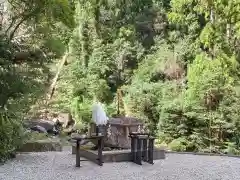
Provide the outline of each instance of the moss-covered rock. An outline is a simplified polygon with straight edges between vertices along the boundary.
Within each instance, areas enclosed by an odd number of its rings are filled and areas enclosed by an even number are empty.
[[[56,140],[47,139],[45,140],[39,140],[33,141],[29,141],[23,144],[22,148],[18,151],[23,152],[38,152],[55,151],[62,151],[62,145],[60,141]]]

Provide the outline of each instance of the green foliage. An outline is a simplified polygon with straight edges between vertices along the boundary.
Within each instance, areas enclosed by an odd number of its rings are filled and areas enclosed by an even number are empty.
[[[23,129],[21,124],[19,120],[15,114],[10,113],[6,111],[1,111],[0,114],[0,140],[1,138],[0,145],[0,162],[4,161],[10,157],[10,156],[16,152],[16,151],[21,145],[23,141],[22,142],[23,133]]]
[[[180,151],[181,152],[186,151],[186,145],[183,144],[185,143],[184,139],[178,138],[179,139],[175,139],[170,143],[169,144],[169,148],[173,151]]]
[[[71,29],[75,25],[73,16],[74,12],[74,7],[67,1],[23,1],[13,0],[2,4],[7,10],[1,22],[0,37],[0,49],[1,53],[0,58],[0,140],[0,161],[3,161],[10,157],[21,145],[24,139],[22,123],[21,117],[25,116],[33,107],[38,101],[42,101],[44,98],[44,93],[48,84],[48,80],[51,75],[49,68],[49,61],[54,57],[49,54],[54,54],[54,56],[61,56],[67,48],[66,46],[68,43]]]
[[[72,62],[66,69],[66,73],[63,74],[64,79],[59,83],[62,89],[61,83],[73,85],[67,90],[69,96],[72,100],[69,106],[74,115],[74,118],[81,124],[85,124],[91,120],[91,107],[94,96],[106,105],[106,110],[111,114],[116,114],[116,92],[119,87],[130,82],[130,78],[133,72],[144,53],[144,49],[141,43],[138,42],[138,38],[134,23],[128,18],[135,18],[134,14],[129,17],[122,16],[125,10],[120,8],[122,5],[117,3],[115,7],[110,4],[106,4],[99,0],[99,4],[94,4],[97,2],[78,2],[76,8],[76,20],[78,23],[76,28],[73,32],[73,38],[70,42],[69,46]],[[105,13],[110,16],[111,23],[105,19]],[[129,8],[131,9],[132,4],[128,4]],[[62,97],[61,92],[58,92],[60,97]]]
[[[227,143],[227,148],[223,151],[228,154],[232,154],[239,155],[239,153],[240,153],[238,148],[235,143]]]
[[[183,57],[181,50],[174,53],[171,49],[171,47],[164,43],[165,44],[158,45],[156,50],[150,54],[143,60],[139,66],[138,70],[136,70],[132,79],[132,83],[125,87],[126,95],[125,100],[130,110],[132,115],[144,120],[152,131],[153,132],[157,133],[158,128],[157,125],[161,116],[162,116],[161,109],[164,109],[166,105],[173,102],[174,99],[178,97],[181,92],[182,86],[182,79],[177,79],[172,82],[168,80],[168,76],[172,69],[177,65],[182,63],[181,58]],[[181,70],[183,74],[184,69],[181,69]],[[177,60],[173,61],[175,57]],[[174,48],[177,49],[178,45]]]
[[[31,141],[42,140],[47,139],[47,135],[43,133],[33,132],[26,132],[24,135],[24,141]]]
[[[239,128],[238,121],[239,114],[236,110],[239,105],[235,100],[239,98],[238,91],[235,86],[237,82],[235,81],[237,77],[235,73],[232,72],[236,71],[232,68],[237,66],[228,65],[233,63],[238,64],[235,60],[225,56],[221,56],[213,61],[204,59],[204,56],[198,56],[188,69],[188,90],[183,91],[182,95],[166,106],[164,110],[162,107],[162,116],[160,119],[160,130],[164,135],[163,141],[167,142],[173,138],[178,138],[185,137],[188,142],[186,145],[186,150],[201,151],[205,151],[209,148],[215,152],[225,152],[224,149],[228,147],[224,143],[235,143],[236,139],[235,139],[237,131],[233,130],[229,131],[233,126],[237,129]]]
[[[25,18],[29,16],[31,16],[34,20],[49,19],[49,20],[54,19],[55,21],[59,21],[63,22],[67,26],[72,28],[74,25],[74,16],[73,18],[74,12],[74,7],[72,3],[71,5],[71,2],[67,0],[48,0],[38,1],[34,0],[26,1],[12,0],[11,3],[11,9],[13,13],[17,13],[14,15],[18,15],[20,16],[16,18]],[[19,10],[23,10],[25,12],[21,14]]]
[[[79,1],[36,1],[23,1],[20,8],[18,1],[13,1],[11,13],[17,15],[15,25],[23,20],[23,25],[34,27],[29,38],[25,39],[25,50],[33,46],[44,51],[49,59],[58,58],[67,53],[69,57],[60,75],[54,96],[50,106],[57,110],[70,110],[80,129],[84,131],[91,120],[91,106],[95,97],[105,104],[105,108],[109,117],[117,113],[117,94],[119,88],[124,94],[120,97],[121,105],[121,113],[137,117],[143,120],[148,127],[158,138],[159,143],[167,144],[174,151],[195,151],[239,154],[239,145],[240,115],[238,111],[240,105],[239,72],[239,45],[240,41],[239,8],[237,1],[220,1],[168,0],[134,1],[115,0],[107,1],[103,0]],[[41,71],[47,71],[47,67],[33,65],[26,62],[27,71],[21,65],[14,66],[11,60],[16,49],[15,44],[7,39],[2,38],[0,42],[2,55],[0,59],[1,66],[0,91],[0,106],[20,112],[16,105],[32,104],[44,90],[42,82],[46,80]],[[14,25],[5,32],[11,35],[15,34]],[[29,110],[28,105],[23,111]],[[29,76],[28,72],[35,73]],[[18,12],[16,7],[22,10]]]

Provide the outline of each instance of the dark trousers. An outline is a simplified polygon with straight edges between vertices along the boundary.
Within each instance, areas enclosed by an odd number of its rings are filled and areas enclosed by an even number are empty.
[[[106,125],[99,125],[97,126],[96,127],[96,135],[100,135],[98,134],[101,133],[101,135],[106,135]]]

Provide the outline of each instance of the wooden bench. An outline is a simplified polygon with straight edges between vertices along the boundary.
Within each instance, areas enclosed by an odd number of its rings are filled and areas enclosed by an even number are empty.
[[[104,137],[103,135],[93,136],[85,136],[87,137],[82,136],[78,135],[80,136],[74,137],[72,138],[73,142],[74,140],[76,144],[76,167],[80,167],[80,148],[79,150],[80,146],[80,143],[82,140],[95,139],[98,141],[98,146],[97,144],[98,150],[98,158],[95,160],[97,160],[97,164],[100,166],[104,165],[103,164],[102,157],[103,143],[104,145],[103,141]]]
[[[142,160],[151,164],[153,164],[153,158],[154,142],[155,138],[149,135],[151,134],[147,133],[141,133],[133,132],[128,134],[131,139],[131,153],[132,161],[137,164],[140,165],[142,165]]]

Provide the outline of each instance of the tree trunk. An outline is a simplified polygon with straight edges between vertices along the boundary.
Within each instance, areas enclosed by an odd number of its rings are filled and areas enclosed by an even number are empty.
[[[47,94],[47,105],[50,99],[51,99],[53,95],[55,90],[55,86],[56,86],[59,75],[67,59],[68,55],[68,53],[65,53],[65,54],[62,59],[61,58],[60,64],[58,68],[58,70],[53,80],[49,90]]]

